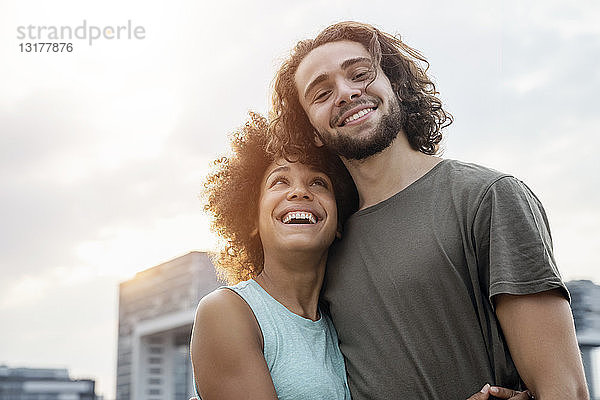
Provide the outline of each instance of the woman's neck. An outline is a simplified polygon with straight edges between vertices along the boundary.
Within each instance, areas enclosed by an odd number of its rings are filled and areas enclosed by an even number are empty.
[[[298,252],[291,254],[283,254],[283,252],[271,252],[265,251],[265,258],[263,271],[255,279],[269,294],[292,312],[305,318],[313,320],[319,319],[318,306],[319,296],[323,282],[327,256],[327,251],[321,254]],[[277,256],[270,255],[273,253],[277,254]]]

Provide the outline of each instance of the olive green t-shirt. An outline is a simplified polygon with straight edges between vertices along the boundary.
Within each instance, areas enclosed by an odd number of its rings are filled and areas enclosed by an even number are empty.
[[[335,244],[330,252],[323,298],[329,307],[346,361],[349,384],[353,400],[383,399],[466,399],[487,383],[518,388],[521,382],[511,358],[493,309],[493,297],[499,293],[528,294],[559,288],[568,300],[568,294],[555,264],[547,218],[540,202],[527,186],[513,177],[484,167],[452,160],[443,160],[413,184],[390,198],[354,214],[345,225],[342,240]]]

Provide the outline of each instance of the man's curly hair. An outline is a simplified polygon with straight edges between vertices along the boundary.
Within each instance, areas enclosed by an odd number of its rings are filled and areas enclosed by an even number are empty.
[[[443,109],[434,84],[426,74],[429,64],[419,52],[403,43],[400,38],[381,31],[368,24],[356,22],[341,22],[330,26],[318,34],[316,38],[300,41],[292,51],[291,56],[281,66],[275,78],[272,98],[271,131],[272,137],[268,148],[285,154],[293,153],[313,145],[315,131],[300,103],[295,81],[295,75],[299,65],[306,55],[316,48],[327,43],[339,41],[351,41],[361,43],[368,51],[372,57],[374,66],[380,65],[383,71],[390,81],[393,89],[406,116],[403,129],[412,148],[427,154],[437,154],[442,137],[441,129],[451,124],[453,120],[452,116]]]
[[[250,117],[243,127],[234,132],[231,139],[232,156],[216,159],[213,163],[214,171],[210,173],[204,184],[206,200],[205,209],[212,217],[211,228],[225,241],[225,247],[213,259],[219,277],[231,285],[255,277],[263,270],[264,255],[260,235],[253,234],[258,224],[258,206],[263,178],[267,168],[273,161],[283,158],[280,153],[272,153],[265,151],[269,136],[267,119],[256,113],[250,113]],[[338,226],[358,207],[358,195],[351,177],[339,159],[325,150],[312,147],[309,152],[302,149],[293,153],[294,161],[310,165],[327,174],[332,182],[338,210]]]

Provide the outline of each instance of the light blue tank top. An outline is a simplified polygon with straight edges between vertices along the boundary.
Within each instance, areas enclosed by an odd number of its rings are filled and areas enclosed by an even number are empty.
[[[293,313],[272,297],[256,282],[256,281],[252,279],[229,287],[243,298],[253,311],[261,329],[264,340],[264,354],[279,400],[351,400],[347,382],[344,360],[338,346],[338,337],[330,318],[320,310],[321,318],[316,322]]]

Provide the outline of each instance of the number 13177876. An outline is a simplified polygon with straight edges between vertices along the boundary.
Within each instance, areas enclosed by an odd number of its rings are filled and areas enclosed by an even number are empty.
[[[19,43],[20,52],[73,52],[73,43],[53,43],[39,42],[33,43],[27,42],[25,43]]]

